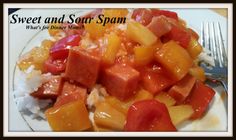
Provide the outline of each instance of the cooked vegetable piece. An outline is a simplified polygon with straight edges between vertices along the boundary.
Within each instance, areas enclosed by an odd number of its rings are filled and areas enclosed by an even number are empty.
[[[146,46],[150,46],[154,44],[157,40],[157,38],[148,28],[137,22],[131,21],[129,23],[128,21],[127,30],[127,36],[132,39],[132,40],[137,42],[141,44],[142,45]]]
[[[164,35],[169,32],[170,32],[170,31],[172,27],[170,23],[168,21],[164,16],[160,16],[158,17],[154,17],[151,22],[151,24],[150,22],[147,26],[147,28],[151,31],[158,37],[160,37]]]
[[[168,92],[169,95],[174,98],[177,102],[177,103],[181,103],[182,102],[187,98],[191,91],[196,81],[196,78],[188,74],[185,77],[179,81],[173,86],[172,86]]]
[[[115,108],[111,106],[111,105],[106,102],[100,102],[96,107],[96,109],[94,113],[94,120],[95,124],[109,128],[113,129],[114,130],[123,130],[125,122],[125,115],[121,112],[120,112]]]
[[[124,114],[128,114],[127,113],[129,107],[129,103],[127,102],[123,102],[116,98],[117,97],[111,96],[109,96],[105,98],[105,102],[109,104],[113,107],[120,112]]]
[[[132,14],[132,19],[133,19],[138,22],[145,26],[149,24],[151,21],[153,16],[151,10],[145,9],[139,8],[141,9],[135,9]]]
[[[197,57],[202,51],[203,50],[201,45],[199,44],[197,40],[192,37],[188,47],[187,46],[187,50],[190,55],[193,59],[196,59]]]
[[[70,49],[69,53],[68,60],[65,73],[65,77],[69,78],[72,80],[74,80],[87,87],[92,87],[95,83],[97,79],[100,65],[100,58],[96,53],[80,48],[72,48],[74,49]]]
[[[89,129],[91,127],[91,123],[89,119],[89,115],[85,105],[83,101],[81,100],[76,100],[78,101],[71,102],[63,105],[59,107],[53,107],[46,110],[45,114],[50,126],[53,130],[54,131],[81,131]]]
[[[193,62],[192,58],[189,56],[188,52],[174,41],[170,41],[168,42],[162,46],[162,48],[158,51],[157,52],[155,56],[156,57],[156,61],[160,63],[164,68],[169,71],[171,77],[172,77],[177,80],[179,80],[183,78],[187,73],[188,72],[190,67],[192,66]]]
[[[199,37],[198,33],[196,33],[193,29],[189,28],[187,28],[187,30],[191,35],[191,36],[197,40],[199,39]]]
[[[172,121],[175,126],[179,125],[179,124],[188,119],[189,119],[194,112],[194,111],[191,105],[179,105],[177,106],[172,106],[168,107],[168,110]]]
[[[107,9],[103,9],[103,13],[105,17],[111,17],[109,18],[118,17],[124,17],[128,14],[128,10],[126,9],[119,8],[115,9],[105,8]]]
[[[97,39],[103,36],[106,30],[106,26],[101,25],[103,24],[99,24],[95,23],[97,22],[97,19],[94,19],[90,22],[92,23],[86,24],[84,24],[85,31],[87,31],[92,39]]]
[[[58,97],[60,88],[61,81],[61,77],[59,76],[53,76],[49,81],[45,83],[40,87],[39,86],[38,90],[30,94],[32,96],[36,98],[43,99],[56,99]]]
[[[141,89],[135,94],[134,98],[134,102],[140,101],[143,100],[153,99],[153,94],[152,94],[146,90],[142,89]]]
[[[81,38],[80,39],[80,35],[76,34],[77,35],[71,35],[63,38],[55,43],[50,49],[50,56],[54,59],[52,60],[59,59],[63,59],[67,58],[69,53],[69,49],[75,46],[78,46]]]
[[[54,44],[55,42],[51,40],[46,39],[42,41],[41,46],[43,48],[47,50],[51,50],[50,49]]]
[[[84,101],[85,104],[86,102],[87,96],[87,92],[86,88],[84,88],[78,85],[72,84],[68,82],[64,82],[59,96],[58,97],[54,105],[54,107],[57,107],[65,104],[71,102],[75,101],[79,99]]]
[[[63,32],[63,30],[58,28],[59,29],[55,29],[55,27],[58,27],[63,25],[60,23],[52,23],[50,24],[49,25],[48,32],[50,36],[55,36],[61,32]],[[54,28],[53,29],[53,27],[54,27]]]
[[[203,83],[206,79],[206,78],[205,74],[204,69],[198,66],[196,67],[194,67],[190,68],[189,73],[189,74],[193,76],[197,79],[202,81]]]
[[[152,99],[153,100],[144,100],[136,102],[130,106],[129,110],[127,115],[126,122],[124,129],[127,131],[176,131],[176,129],[174,125],[172,124],[171,119],[169,115],[168,111],[165,105],[157,101]]]
[[[169,11],[165,10],[155,9],[151,9],[151,11],[154,17],[155,16],[159,16],[163,15],[167,17],[172,18],[178,21],[178,16],[176,12]]]
[[[105,69],[104,75],[102,77],[102,83],[106,88],[109,94],[114,96],[121,100],[123,100],[127,99],[133,95],[136,88],[137,88],[139,79],[139,72],[137,71],[133,68],[127,65],[126,65],[117,64],[109,68]]]
[[[176,25],[172,25],[171,31],[166,34],[165,36],[168,38],[177,42],[184,48],[188,48],[191,38],[191,34],[184,28]]]
[[[215,94],[215,91],[211,88],[207,86],[202,82],[201,81],[197,81],[194,86],[189,96],[186,100],[186,104],[190,104],[194,110],[194,114],[191,117],[191,119],[198,119],[202,117],[206,111]]]
[[[113,129],[102,126],[98,125],[94,123],[93,122],[93,126],[92,130],[96,132],[110,132],[115,131]]]
[[[66,61],[68,60],[64,59],[59,59],[53,60],[52,56],[51,58],[50,56],[44,63],[44,67],[43,72],[45,73],[49,72],[56,75],[57,74],[59,74],[65,71],[66,65]]]
[[[43,71],[44,69],[44,62],[48,59],[49,55],[49,51],[54,42],[53,42],[50,40],[44,40],[41,45],[40,47],[36,47],[22,56],[20,58],[17,63],[18,66],[20,70],[24,70],[23,71],[27,69],[32,65],[35,67],[35,70],[39,70]]]
[[[159,93],[153,98],[156,100],[160,102],[165,104],[167,107],[170,106],[171,106],[175,105],[176,102],[174,98],[172,98],[167,92],[163,92],[163,91]]]
[[[116,34],[112,33],[108,35],[107,40],[107,44],[106,49],[103,55],[102,59],[105,64],[113,64],[115,60],[116,56],[117,53],[120,47],[121,43],[120,39]]]
[[[155,94],[167,88],[172,85],[175,81],[167,76],[167,74],[163,68],[154,65],[152,68],[146,67],[142,73],[142,84],[146,90],[148,90],[150,93]]]
[[[154,54],[156,50],[155,46],[137,46],[139,47],[135,47],[134,50],[134,57],[135,63],[137,66],[141,66],[146,65],[151,62],[154,58]]]

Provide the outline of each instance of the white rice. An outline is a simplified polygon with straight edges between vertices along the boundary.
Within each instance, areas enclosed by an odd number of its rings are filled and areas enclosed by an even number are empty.
[[[104,100],[104,97],[108,96],[108,94],[105,89],[105,88],[101,86],[103,85],[98,84],[96,84],[92,89],[89,95],[88,96],[87,100],[87,104],[90,109],[94,107],[95,107],[96,103],[100,102],[100,101]]]
[[[34,118],[38,117],[45,118],[43,111],[44,108],[48,106],[51,102],[51,100],[40,100],[32,97],[30,94],[38,89],[42,84],[44,82],[50,79],[51,75],[49,74],[41,74],[41,71],[34,70],[34,66],[30,66],[26,71],[20,71],[19,75],[16,78],[16,82],[15,89],[13,92],[13,93],[15,96],[15,101],[20,112],[21,111],[23,113],[30,113],[30,115]]]
[[[211,51],[205,48],[203,48],[203,50],[201,54],[200,54],[198,58],[199,58],[199,61],[202,61],[211,67],[208,68],[212,67],[216,66],[215,65],[214,57],[210,56],[211,52]]]
[[[52,76],[50,73],[44,74],[40,73],[42,71],[34,70],[34,66],[30,66],[26,71],[20,71],[19,75],[16,77],[16,81],[15,90],[14,89],[13,93],[15,96],[15,101],[17,105],[19,111],[26,114],[30,113],[31,118],[37,118],[39,117],[45,119],[44,111],[46,107],[48,107],[51,102],[52,104],[52,101],[48,99],[49,100],[42,100],[32,97],[30,94],[37,90],[42,84],[50,80]],[[94,105],[100,101],[104,100],[104,97],[108,96],[108,94],[103,86],[99,84],[96,84],[92,89],[87,99],[87,104],[90,109],[96,106]]]

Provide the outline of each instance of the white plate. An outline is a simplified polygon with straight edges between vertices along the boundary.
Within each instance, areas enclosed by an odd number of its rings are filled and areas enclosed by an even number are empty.
[[[28,115],[21,115],[17,109],[12,93],[14,81],[14,77],[17,76],[17,68],[15,72],[16,62],[21,54],[26,52],[36,46],[40,45],[41,41],[49,37],[49,36],[46,30],[42,31],[36,30],[25,30],[25,24],[9,24],[9,59],[10,63],[9,69],[10,77],[9,110],[9,131],[50,131],[50,128],[46,120],[31,119]],[[215,90],[217,92],[211,105],[206,115],[200,120],[192,122],[187,122],[180,126],[179,125],[179,130],[184,131],[227,131],[227,111],[221,98],[221,94],[224,88],[220,87],[216,87]],[[221,27],[224,40],[226,40],[227,36],[227,19],[207,9],[169,9],[178,12],[178,15],[187,22],[188,26],[194,29],[200,34],[200,28],[201,22],[206,21],[219,21]],[[92,9],[85,9],[81,10],[77,9],[22,9],[12,14],[17,14],[20,16],[29,17],[42,16],[42,18],[52,16],[60,16],[63,14],[69,14],[76,13],[76,15],[82,15]],[[228,42],[224,42],[226,47]],[[40,24],[43,25],[43,23]]]

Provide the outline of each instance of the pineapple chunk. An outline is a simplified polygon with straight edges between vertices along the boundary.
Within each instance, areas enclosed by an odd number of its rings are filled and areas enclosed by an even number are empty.
[[[152,94],[146,90],[142,89],[140,90],[139,90],[137,94],[136,94],[134,98],[134,102],[143,100],[152,99],[153,99],[153,94]]]
[[[171,77],[176,80],[179,80],[183,78],[188,72],[193,63],[193,61],[192,59],[186,50],[175,42],[176,41],[170,41],[168,42],[162,46],[162,47],[155,55],[156,61],[162,65],[169,72],[170,76]]]
[[[33,49],[22,56],[20,58],[17,63],[18,66],[20,70],[24,70],[23,71],[27,69],[32,65],[36,68],[34,69],[43,71],[43,66],[44,62],[48,59],[49,55],[49,51],[54,42],[53,42],[50,40],[44,40],[41,44],[41,45],[42,46],[33,48]]]
[[[90,129],[91,125],[89,118],[89,115],[85,105],[83,101],[81,100],[76,100],[78,101],[71,102],[66,104],[59,107],[53,107],[48,109],[45,113],[47,119],[49,123],[49,124],[54,131],[78,131]]]
[[[191,116],[194,112],[193,108],[189,105],[179,105],[177,106],[172,106],[168,107],[168,110],[172,121],[175,126],[180,124],[182,122],[190,118]]]
[[[63,30],[62,29],[58,29],[52,28],[53,26],[56,27],[62,26],[62,24],[60,23],[53,23],[49,24],[48,32],[50,36],[55,36],[61,32],[63,32]]]
[[[153,60],[155,51],[155,47],[153,46],[138,46],[140,47],[135,47],[134,50],[134,56],[135,64],[139,66],[147,65],[149,63]]]
[[[126,9],[103,9],[103,12],[104,16],[112,18],[113,17],[123,17],[127,15],[128,14],[128,10]]]
[[[197,58],[197,57],[202,51],[202,47],[195,38],[192,37],[189,45],[187,48],[187,50],[190,55],[193,59]]]
[[[95,23],[97,22],[97,19],[95,19],[91,21],[91,23],[84,24],[84,27],[85,29],[89,34],[92,39],[97,39],[103,36],[106,30],[105,26],[101,25],[103,24],[99,24]]]
[[[109,104],[106,102],[100,102],[96,107],[96,109],[94,113],[94,120],[97,125],[116,130],[123,130],[125,122],[125,115],[121,112],[120,112],[113,107]]]
[[[129,104],[126,103],[128,102],[123,102],[118,99],[117,98],[112,96],[107,96],[109,97],[105,98],[105,102],[106,102],[116,109],[120,112],[124,113],[122,114],[127,114],[128,108],[129,108]]]
[[[146,46],[150,46],[154,44],[157,40],[157,38],[148,28],[137,22],[132,21],[127,24],[127,36],[134,41],[135,41],[141,44],[142,45]]]
[[[204,69],[198,66],[196,67],[190,68],[189,73],[189,74],[193,76],[197,79],[202,81],[203,83],[206,79]]]
[[[121,44],[121,40],[120,39],[116,34],[112,33],[113,34],[108,35],[107,39],[108,43],[106,49],[102,58],[103,62],[107,64],[113,64],[115,60],[116,56],[117,53],[119,49]]]
[[[92,131],[101,132],[111,132],[115,130],[112,130],[112,129],[101,126],[97,125],[98,124],[93,123]]]
[[[174,98],[172,98],[169,94],[165,92],[160,92],[162,93],[159,93],[153,98],[160,102],[165,104],[167,106],[171,106],[175,105],[176,102]]]
[[[41,70],[42,72],[43,68],[43,64],[47,59],[49,55],[49,54],[48,50],[43,49],[38,47],[36,47],[31,50],[31,51],[27,53],[22,56],[21,57],[18,61],[17,64],[20,70],[24,70],[28,69],[31,65],[35,65],[34,66],[36,70]]]
[[[41,46],[42,47],[47,50],[51,50],[49,49],[53,46],[54,42],[50,40],[49,40],[46,39],[42,41]]]

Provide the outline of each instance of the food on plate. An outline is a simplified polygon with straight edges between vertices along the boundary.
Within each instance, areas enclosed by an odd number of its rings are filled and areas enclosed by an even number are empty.
[[[17,63],[21,73],[21,87],[18,85],[14,92],[16,96],[17,104],[21,105],[21,111],[27,110],[37,117],[45,117],[53,131],[168,131],[178,131],[178,126],[187,120],[192,121],[203,118],[209,105],[214,98],[215,91],[204,83],[205,79],[205,75],[204,71],[198,64],[198,56],[202,51],[202,47],[198,41],[199,35],[192,29],[188,28],[186,22],[181,19],[176,12],[158,9],[98,9],[82,17],[93,17],[95,20],[90,23],[84,23],[84,28],[73,29],[73,31],[62,29],[49,29],[48,32],[53,39],[49,40],[45,40],[41,43],[40,47],[36,47],[20,57]],[[109,17],[126,17],[126,23],[120,24],[115,24],[109,23],[104,26],[96,23],[99,14]],[[56,23],[49,26],[66,25],[69,23]],[[73,26],[82,26],[81,22]]]

